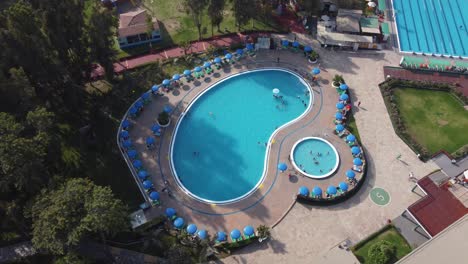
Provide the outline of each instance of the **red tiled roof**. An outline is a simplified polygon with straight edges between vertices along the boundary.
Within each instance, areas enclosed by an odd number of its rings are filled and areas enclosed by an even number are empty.
[[[427,196],[419,200],[408,208],[411,213],[423,226],[431,236],[435,236],[447,227],[468,213],[468,209],[449,191],[447,183],[440,186],[438,186],[427,176],[418,181],[418,185],[427,193]]]
[[[141,10],[134,11],[120,14],[119,19],[119,28],[118,33],[119,37],[123,37],[140,34],[147,32],[147,14],[146,10],[141,9]],[[155,30],[159,29],[158,21],[154,18],[152,18],[153,25],[153,29]]]

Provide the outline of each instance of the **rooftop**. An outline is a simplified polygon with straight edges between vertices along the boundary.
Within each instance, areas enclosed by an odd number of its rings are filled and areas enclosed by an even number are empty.
[[[124,37],[146,33],[148,29],[147,19],[148,15],[145,9],[139,9],[138,10],[129,12],[123,13],[119,15],[119,28],[118,33],[119,37]],[[151,19],[153,27],[153,30],[158,30],[159,26],[158,22],[156,18]]]
[[[336,20],[337,27],[337,31],[344,32],[359,33],[360,31],[360,18],[362,15],[362,10],[343,9],[339,9],[338,14]]]

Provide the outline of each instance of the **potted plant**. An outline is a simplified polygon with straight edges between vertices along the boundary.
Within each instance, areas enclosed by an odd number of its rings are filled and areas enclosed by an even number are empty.
[[[342,76],[343,75],[340,75],[336,74],[333,79],[332,84],[332,86],[335,88],[337,88],[341,85],[339,84],[344,84],[345,82]]]
[[[171,119],[170,118],[169,114],[167,112],[163,111],[158,115],[157,122],[161,127],[168,127],[170,124]]]
[[[308,61],[313,64],[317,63],[318,61],[319,56],[317,52],[316,51],[312,51],[309,55],[309,57]]]
[[[271,236],[270,229],[270,228],[264,225],[261,225],[257,227],[257,235],[259,239],[257,240],[260,242],[262,242],[269,238]]]

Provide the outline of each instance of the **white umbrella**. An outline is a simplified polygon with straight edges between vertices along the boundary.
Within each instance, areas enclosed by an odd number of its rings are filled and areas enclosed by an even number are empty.
[[[281,91],[277,88],[274,88],[273,91],[274,94],[277,94]]]
[[[321,15],[321,19],[325,21],[329,21],[330,19],[330,17],[326,15],[323,15],[322,17]]]
[[[376,7],[376,3],[374,2],[368,2],[368,6],[373,8]]]

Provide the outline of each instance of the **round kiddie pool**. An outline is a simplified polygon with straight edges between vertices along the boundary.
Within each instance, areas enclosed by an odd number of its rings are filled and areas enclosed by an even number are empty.
[[[331,143],[324,139],[317,137],[306,137],[296,142],[291,151],[291,161],[296,170],[300,171],[305,175],[311,178],[320,179],[325,178],[333,174],[339,166],[339,156],[337,151]]]

